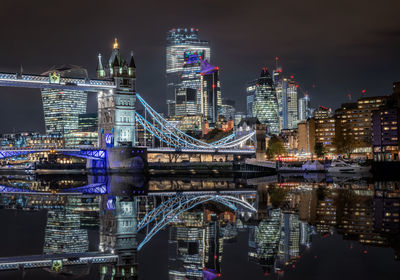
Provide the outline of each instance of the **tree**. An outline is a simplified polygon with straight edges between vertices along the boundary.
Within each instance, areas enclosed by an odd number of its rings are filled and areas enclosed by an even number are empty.
[[[208,132],[203,138],[207,143],[210,143],[221,139],[231,134],[233,132],[231,131],[227,131],[225,132],[217,128],[214,128],[214,129]]]
[[[281,138],[275,135],[274,135],[269,139],[268,143],[268,147],[266,151],[266,154],[268,158],[273,158],[278,155],[282,155],[287,153],[285,148],[283,144],[283,142]]]
[[[334,143],[333,143],[336,148],[336,152],[339,154],[345,154],[349,158],[354,149],[358,147],[363,146],[361,141],[357,140],[351,134],[350,136],[348,132],[346,135],[343,132],[343,127],[337,127],[335,133]]]
[[[318,158],[319,158],[323,157],[326,153],[325,149],[322,143],[319,142],[315,144],[314,151]]]

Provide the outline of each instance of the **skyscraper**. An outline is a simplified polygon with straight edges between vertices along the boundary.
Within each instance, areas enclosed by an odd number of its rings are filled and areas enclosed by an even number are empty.
[[[278,103],[279,116],[280,124],[280,129],[288,128],[287,127],[287,123],[285,126],[284,123],[284,119],[287,118],[287,99],[286,90],[284,90],[283,85],[283,75],[282,68],[280,67],[276,67],[276,68],[273,72],[273,80],[277,97]]]
[[[196,96],[197,92],[195,89],[189,88],[181,88],[175,90],[175,115],[178,116],[195,115],[198,113],[197,102]]]
[[[256,79],[251,81],[246,84],[246,113],[247,117],[253,117],[253,108],[254,98],[257,82],[258,84],[258,79]]]
[[[173,100],[174,98],[175,88],[179,87],[181,83],[180,76],[183,71],[183,67],[185,60],[185,52],[204,52],[204,59],[210,61],[210,49],[209,42],[204,40],[199,40],[199,30],[193,28],[189,29],[185,28],[175,28],[168,31],[166,39],[166,69],[167,91],[167,100]]]
[[[310,103],[310,99],[308,95],[303,96],[305,97],[299,98],[298,105],[298,110],[299,112],[298,117],[299,121],[305,120],[310,117],[311,117],[311,110]]]
[[[41,91],[43,106],[46,134],[66,134],[73,130],[78,129],[78,118],[79,114],[85,114],[87,105],[87,93],[83,91],[66,89],[61,90],[57,89],[42,89]],[[49,75],[51,83],[59,83],[60,77],[71,78],[88,78],[87,70],[78,66],[73,65],[69,66],[64,66],[57,68],[52,68],[41,75]]]
[[[279,117],[278,103],[276,94],[275,89],[272,78],[267,68],[263,68],[255,90],[254,101],[252,108],[253,116],[258,118],[261,123],[266,125],[269,133],[274,134],[279,134],[280,130]]]
[[[213,124],[217,122],[219,114],[221,113],[222,103],[220,84],[219,77],[219,67],[212,66],[204,60],[201,63],[201,112],[206,120]]]
[[[284,87],[285,92],[286,90],[287,110],[287,127],[284,127],[290,129],[295,128],[297,127],[298,117],[298,105],[297,90],[297,86],[292,78],[288,79],[284,78],[286,84]]]
[[[195,99],[197,107],[197,112],[195,113],[200,113],[201,95],[201,64],[204,57],[204,51],[189,51],[184,53],[184,62],[183,69],[180,75],[180,83],[175,86],[175,92],[181,90],[179,89],[184,89],[189,88],[195,90]]]

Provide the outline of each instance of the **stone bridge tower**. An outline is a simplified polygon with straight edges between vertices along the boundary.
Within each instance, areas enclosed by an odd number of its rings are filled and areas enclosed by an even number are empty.
[[[129,63],[122,58],[120,53],[118,41],[115,39],[111,56],[108,61],[107,65],[103,68],[102,58],[100,53],[98,58],[97,75],[97,79],[110,79],[115,82],[116,88],[108,91],[102,91],[98,93],[98,115],[99,137],[99,148],[127,147],[133,147],[135,144],[135,112],[136,90],[136,67],[132,52]]]

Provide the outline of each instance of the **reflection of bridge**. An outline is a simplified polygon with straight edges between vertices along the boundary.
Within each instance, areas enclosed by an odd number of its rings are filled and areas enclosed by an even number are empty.
[[[138,222],[138,231],[147,228],[147,232],[144,239],[138,246],[138,251],[157,234],[161,230],[171,222],[177,219],[181,213],[185,212],[203,203],[212,202],[224,205],[234,211],[241,211],[245,212],[256,213],[257,209],[255,208],[256,192],[255,190],[235,191],[202,191],[198,192],[190,191],[186,192],[150,193],[149,196],[153,195],[154,209],[146,213],[144,217]],[[157,207],[157,198],[157,196],[160,203]]]
[[[84,253],[75,253],[59,254],[37,255],[26,256],[12,257],[6,257],[0,258],[0,270],[18,270],[22,269],[43,268],[49,268],[61,266],[60,269],[64,266],[74,265],[93,264],[115,263],[119,257],[117,255],[97,252],[86,252]]]

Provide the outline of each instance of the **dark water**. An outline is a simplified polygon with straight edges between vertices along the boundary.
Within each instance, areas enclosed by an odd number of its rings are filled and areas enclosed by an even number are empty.
[[[0,235],[0,257],[103,251],[119,255],[118,263],[65,266],[60,270],[46,268],[0,271],[0,279],[283,279],[394,279],[400,279],[400,181],[377,181],[359,178],[329,178],[275,177],[252,179],[216,178],[157,178],[62,176],[13,176],[1,176],[0,213],[1,228]],[[164,205],[164,209],[148,226],[136,232],[136,226],[151,210],[160,209]],[[115,242],[124,238],[123,246],[117,246]],[[157,225],[159,229],[145,242]],[[169,206],[167,201],[177,201]]]

